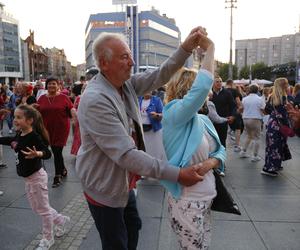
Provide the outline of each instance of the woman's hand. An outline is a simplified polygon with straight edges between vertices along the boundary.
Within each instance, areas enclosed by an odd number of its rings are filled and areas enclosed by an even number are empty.
[[[193,49],[200,45],[200,41],[203,47],[204,45],[203,49],[205,49],[206,43],[204,37],[208,36],[207,35],[206,29],[203,27],[199,26],[193,29],[192,30],[188,36],[181,45],[184,50],[190,53],[192,53]],[[201,41],[202,39],[202,43]]]
[[[220,162],[218,159],[214,158],[210,158],[198,164],[199,166],[199,168],[197,172],[200,176],[203,176],[212,169],[215,168],[217,168],[219,166]]]
[[[43,156],[43,152],[41,151],[37,151],[34,145],[32,149],[28,147],[25,147],[29,150],[27,151],[21,150],[21,152],[25,155],[25,159],[33,159],[38,157],[42,157]]]
[[[162,118],[162,114],[161,113],[153,112],[155,111],[151,112],[150,113],[150,114],[152,118],[152,119],[161,120]]]

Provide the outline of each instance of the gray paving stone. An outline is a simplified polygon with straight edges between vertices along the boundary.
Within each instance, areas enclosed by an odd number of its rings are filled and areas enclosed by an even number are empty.
[[[278,249],[295,250],[299,250],[300,248],[300,223],[285,223],[279,222],[281,223],[275,222],[255,222],[255,227],[256,225],[257,230],[264,240],[265,243],[268,249]]]
[[[41,228],[41,219],[30,210],[26,209],[6,208],[4,212],[0,216],[0,232],[1,246],[1,250],[7,250],[22,249],[28,246],[32,240],[34,236],[40,232]]]
[[[210,250],[265,250],[267,249],[261,239],[259,235],[252,224],[245,221],[213,221],[212,239],[211,244]]]

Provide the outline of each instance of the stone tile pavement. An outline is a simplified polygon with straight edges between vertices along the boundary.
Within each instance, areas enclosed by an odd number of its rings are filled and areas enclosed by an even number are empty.
[[[259,174],[264,161],[253,163],[248,159],[242,159],[234,152],[230,140],[228,146],[228,155],[226,176],[224,181],[242,210],[241,216],[213,212],[213,226],[211,250],[258,250],[262,249],[281,250],[300,250],[300,138],[291,138],[289,142],[293,157],[291,161],[285,162],[283,172],[276,178],[272,178]],[[39,217],[32,212],[26,199],[24,188],[24,181],[16,175],[13,152],[7,147],[3,147],[5,159],[8,164],[8,168],[0,170],[0,190],[4,190],[4,195],[0,197],[0,250],[34,249],[40,239],[41,221]],[[71,217],[71,222],[68,233],[61,238],[56,240],[55,245],[50,249],[90,250],[101,249],[99,236],[89,212],[87,205],[82,194],[80,185],[73,168],[75,159],[69,155],[70,149],[70,143],[64,150],[66,164],[70,170],[67,178],[61,186],[55,189],[49,188],[50,203],[57,210]],[[178,246],[174,235],[170,228],[167,214],[166,193],[156,180],[144,180],[138,186],[137,204],[143,222],[138,249],[143,250],[177,250]],[[46,162],[46,168],[49,174],[49,187],[53,177],[53,159]],[[264,159],[264,140],[261,140],[260,154]]]

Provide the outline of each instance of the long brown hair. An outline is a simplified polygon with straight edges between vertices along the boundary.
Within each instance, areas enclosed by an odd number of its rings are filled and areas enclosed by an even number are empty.
[[[41,136],[43,141],[48,145],[49,145],[49,136],[48,132],[45,127],[43,121],[42,117],[39,111],[32,107],[32,106],[25,104],[23,104],[16,107],[23,112],[26,119],[33,119],[32,127],[35,132]]]

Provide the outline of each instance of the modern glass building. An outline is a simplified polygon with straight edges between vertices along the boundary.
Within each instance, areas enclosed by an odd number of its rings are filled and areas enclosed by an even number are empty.
[[[138,72],[146,70],[148,68],[153,68],[157,67],[174,52],[179,45],[180,44],[181,36],[179,29],[176,25],[175,20],[167,17],[165,14],[161,15],[158,11],[153,8],[149,11],[144,11],[138,12],[137,6],[127,6],[125,12],[101,13],[91,15],[86,26],[85,37],[85,44],[86,64],[87,70],[95,67],[92,54],[92,44],[96,37],[102,32],[115,32],[122,33],[126,36],[132,52],[135,62],[134,72]]]
[[[4,5],[0,3],[0,82],[12,84],[19,79],[23,77],[22,69],[21,48],[19,33],[18,21],[11,16],[11,15],[4,11]]]

